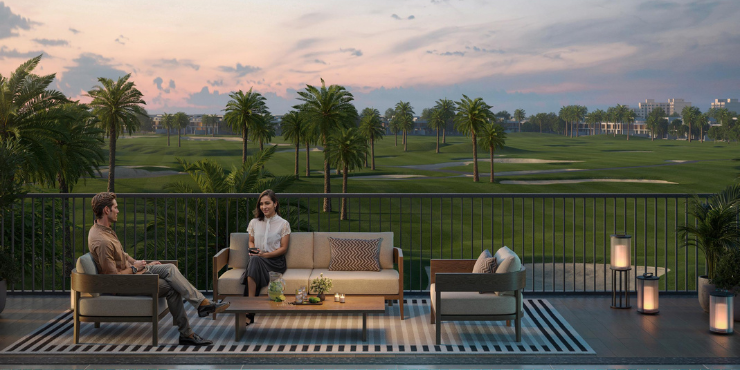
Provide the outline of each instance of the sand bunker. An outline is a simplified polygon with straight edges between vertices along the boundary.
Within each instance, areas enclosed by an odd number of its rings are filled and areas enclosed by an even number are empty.
[[[293,149],[289,149],[279,150],[275,152],[277,153],[293,153],[295,152],[295,148],[291,148]],[[310,152],[320,152],[323,150],[316,147],[310,149]],[[301,148],[300,150],[299,148],[299,152],[305,152],[305,148]]]
[[[666,160],[666,162],[677,163],[684,163],[692,161],[690,160]]]
[[[145,178],[160,177],[165,176],[187,174],[184,172],[180,172],[172,170],[152,171],[137,168],[137,166],[116,166],[115,171],[115,175],[116,179]],[[107,178],[109,173],[107,166],[105,167],[101,167],[99,178]],[[147,167],[170,168],[165,166],[149,166]]]
[[[651,153],[654,151],[649,151],[631,150],[608,150],[604,152],[617,153]]]
[[[197,136],[189,137],[191,136],[187,136],[183,138],[187,140],[202,141],[212,141],[216,140],[233,141],[240,142],[243,140],[239,137],[209,137]]]
[[[432,164],[422,165],[416,165],[394,166],[400,168],[408,168],[412,169],[433,171],[451,167],[467,166],[473,163],[473,159],[468,159],[457,162],[449,162]],[[522,164],[563,163],[583,162],[581,161],[559,160],[553,160],[518,158],[494,158],[494,163],[504,163],[513,164],[513,163]],[[480,158],[477,162],[490,162],[490,158]]]
[[[570,179],[566,180],[532,180],[528,181],[520,180],[505,180],[500,182],[501,184],[522,185],[542,185],[565,184],[573,184],[591,182],[603,182],[626,183],[640,183],[663,184],[676,184],[678,183],[661,180],[630,179],[629,179]]]
[[[383,175],[361,176],[355,176],[349,177],[349,179],[356,180],[400,180],[412,178],[428,177],[423,175],[405,175],[399,174],[397,175]]]

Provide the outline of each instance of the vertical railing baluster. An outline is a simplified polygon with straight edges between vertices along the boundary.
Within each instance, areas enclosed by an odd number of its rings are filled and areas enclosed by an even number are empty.
[[[563,202],[562,211],[563,211],[562,218],[563,222],[562,223],[562,257],[563,279],[563,284],[562,289],[565,293],[566,283],[566,257],[565,259],[566,251],[566,211],[566,198],[562,198],[562,204]]]
[[[555,202],[556,202],[555,198],[552,198],[551,212],[552,218],[552,254],[551,258],[552,264],[552,291],[555,292],[556,290],[556,274],[555,269],[556,271],[555,262],[556,264],[555,257],[555,235],[556,237],[555,230],[556,225],[555,222]]]
[[[57,259],[56,256],[56,246],[57,242],[56,235],[56,207],[55,200],[53,197],[51,201],[52,205],[52,244],[52,252],[51,275],[52,283],[51,288],[53,294],[56,290],[56,263]],[[5,223],[3,218],[3,236],[4,234],[4,227]],[[4,211],[3,216],[4,218]]]
[[[21,262],[22,263],[21,270],[21,292],[25,292],[25,277],[26,273],[25,268],[25,256],[26,252],[25,243],[25,216],[26,200],[24,197],[21,202]]]
[[[168,218],[169,210],[167,198],[163,198],[164,208],[164,222],[165,220],[164,235],[165,239],[164,246],[164,254],[165,258],[163,259],[167,259],[168,251],[168,244],[169,246],[168,237],[169,233]],[[159,254],[155,255],[154,260],[158,260],[159,258]]]
[[[31,270],[32,268],[31,277],[31,287],[32,291],[35,291],[35,284],[36,276],[35,267],[36,263],[34,263],[36,259],[36,244],[35,239],[36,231],[35,222],[36,218],[35,205],[35,199],[30,197],[31,205],[31,214],[32,216],[31,221],[32,225],[31,232],[32,230],[31,237],[32,235],[31,241],[32,245],[31,262]]]
[[[185,238],[184,242],[185,250],[185,276],[188,277],[188,268],[189,264],[188,257],[188,251],[189,247],[188,243],[189,227],[188,229],[189,212],[189,208],[190,198],[185,198],[185,213],[184,222]]]

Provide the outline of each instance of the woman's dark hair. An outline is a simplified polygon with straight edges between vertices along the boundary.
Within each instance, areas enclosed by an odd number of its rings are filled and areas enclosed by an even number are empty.
[[[254,217],[260,221],[264,221],[265,216],[260,207],[260,201],[263,197],[268,196],[272,201],[275,205],[275,210],[276,214],[279,214],[279,204],[275,192],[270,189],[267,189],[261,193],[257,200],[256,207],[254,211]]]

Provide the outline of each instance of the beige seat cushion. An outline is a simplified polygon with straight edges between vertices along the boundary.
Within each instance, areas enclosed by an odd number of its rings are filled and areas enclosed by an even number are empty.
[[[393,269],[393,232],[382,232],[378,233],[362,232],[314,232],[314,269],[328,269],[330,264],[331,256],[331,251],[329,237],[344,239],[371,239],[382,238],[379,257],[381,269]]]
[[[480,294],[477,292],[441,292],[442,303],[441,315],[485,315],[514,314],[516,305],[516,297],[505,295],[501,296],[493,294]],[[436,292],[435,288],[436,284],[430,284],[430,292],[432,305],[436,308]]]
[[[309,269],[313,268],[314,259],[313,234],[312,232],[292,232],[290,235],[290,240],[288,250],[286,254],[286,265],[288,269]]]
[[[515,272],[521,270],[522,265],[519,257],[512,250],[505,246],[499,249],[494,255],[498,264],[496,271],[496,273],[502,273]],[[515,292],[511,291],[507,291],[505,292],[497,292],[498,295],[506,295],[513,296]]]
[[[95,298],[89,297],[80,299],[80,315],[85,316],[123,316],[127,317],[140,316],[151,316],[151,297],[143,296],[112,296],[104,295]],[[167,307],[166,297],[159,297],[158,302],[159,314],[163,312]]]
[[[399,275],[397,271],[393,269],[383,269],[379,272],[365,271],[330,271],[327,269],[314,269],[311,274],[310,280],[317,278],[323,272],[324,277],[332,279],[333,285],[329,293],[362,294],[377,294],[390,295],[399,293]]]
[[[230,233],[229,257],[228,266],[236,269],[246,269],[248,262],[249,233]]]
[[[227,271],[219,277],[218,282],[219,294],[243,296],[245,286],[241,282],[241,278],[246,269],[232,269]],[[295,290],[303,286],[308,287],[308,282],[312,269],[288,269],[283,276],[286,286],[284,291],[286,295],[295,294]],[[267,294],[267,285],[260,290],[260,295]]]

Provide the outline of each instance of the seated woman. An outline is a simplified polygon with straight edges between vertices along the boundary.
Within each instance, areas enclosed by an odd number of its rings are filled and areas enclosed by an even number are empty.
[[[242,277],[242,282],[245,286],[244,296],[254,297],[258,296],[261,288],[269,284],[269,272],[285,273],[286,269],[286,262],[285,253],[287,252],[291,230],[288,222],[278,215],[279,205],[276,195],[273,191],[268,189],[262,192],[259,197],[253,218],[248,225],[250,256],[248,267]],[[247,314],[247,326],[254,321],[254,314]]]

